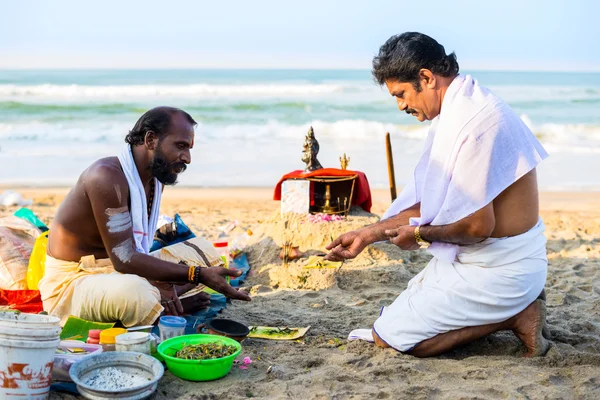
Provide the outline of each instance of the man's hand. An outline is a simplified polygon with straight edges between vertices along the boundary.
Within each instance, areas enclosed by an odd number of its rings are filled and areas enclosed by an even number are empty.
[[[208,308],[210,305],[210,294],[205,292],[201,292],[191,296],[187,297],[183,299],[181,299],[181,303],[183,307],[185,313],[193,313],[200,310]]]
[[[331,252],[325,256],[324,259],[330,261],[343,261],[347,259],[352,259],[362,252],[366,246],[370,244],[365,230],[357,230],[342,234],[325,248]]]
[[[396,245],[404,250],[417,250],[421,247],[416,243],[416,240],[414,234],[415,227],[413,226],[406,225],[395,229],[386,230],[385,233],[389,238],[390,242]]]
[[[229,269],[221,267],[210,267],[206,268],[201,268],[200,282],[212,289],[230,298],[238,300],[251,301],[250,297],[246,292],[238,290],[229,285],[226,280],[226,276],[237,278],[242,274],[242,271],[236,269],[230,268]]]
[[[170,315],[181,315],[183,312],[183,307],[180,300],[178,296],[174,285],[170,283],[158,281],[150,281],[151,284],[159,289],[161,297],[161,304],[165,309],[165,314]]]

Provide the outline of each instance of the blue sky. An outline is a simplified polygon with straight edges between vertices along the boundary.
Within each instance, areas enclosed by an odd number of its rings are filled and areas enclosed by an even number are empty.
[[[484,0],[406,1],[348,0],[344,1],[310,0],[295,1],[216,1],[80,1],[66,0],[44,1],[20,0],[3,2],[0,6],[0,68],[334,68],[369,68],[373,55],[391,35],[407,31],[420,31],[433,37],[446,47],[447,52],[456,51],[461,67],[468,69],[521,70],[585,70],[600,71],[600,1],[514,0],[490,1]]]

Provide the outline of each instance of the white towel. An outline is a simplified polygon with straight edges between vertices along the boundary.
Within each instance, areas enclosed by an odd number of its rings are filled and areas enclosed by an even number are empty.
[[[146,194],[134,161],[130,144],[125,144],[118,157],[126,177],[129,188],[131,206],[130,211],[132,220],[134,241],[138,252],[148,254],[153,240],[156,229],[159,213],[162,190],[162,184],[154,177],[155,183],[154,196],[150,218],[148,219]]]
[[[504,190],[534,168],[547,157],[547,153],[533,134],[510,107],[471,77],[458,75],[450,85],[443,100],[440,114],[432,122],[422,155],[415,169],[412,179],[385,213],[383,219],[391,217],[420,202],[420,218],[411,218],[410,224],[414,226],[427,224],[436,225],[447,225],[458,221],[472,214],[487,205]],[[451,262],[456,258],[458,246],[447,243],[433,243],[428,252],[444,261]]]

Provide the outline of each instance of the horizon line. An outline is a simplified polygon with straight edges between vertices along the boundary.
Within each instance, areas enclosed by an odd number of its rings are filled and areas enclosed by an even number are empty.
[[[4,67],[0,66],[0,71],[105,71],[216,71],[220,70],[231,71],[246,71],[250,70],[259,71],[371,71],[371,68],[347,67],[260,67],[252,66],[240,68],[241,67],[135,67],[66,67]],[[536,72],[559,73],[600,73],[600,68],[594,69],[577,69],[573,68],[561,69],[509,68],[505,69],[499,68],[493,68],[478,67],[474,68],[465,68],[461,71],[474,72]]]

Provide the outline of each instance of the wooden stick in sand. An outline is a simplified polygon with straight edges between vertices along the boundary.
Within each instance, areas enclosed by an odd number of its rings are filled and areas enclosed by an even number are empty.
[[[386,151],[387,159],[388,173],[390,189],[392,203],[396,199],[397,195],[396,188],[395,176],[392,150],[390,136],[389,131],[386,135]]]
[[[342,260],[340,265],[336,271],[335,274],[336,276],[339,273],[344,264],[345,260]]]

